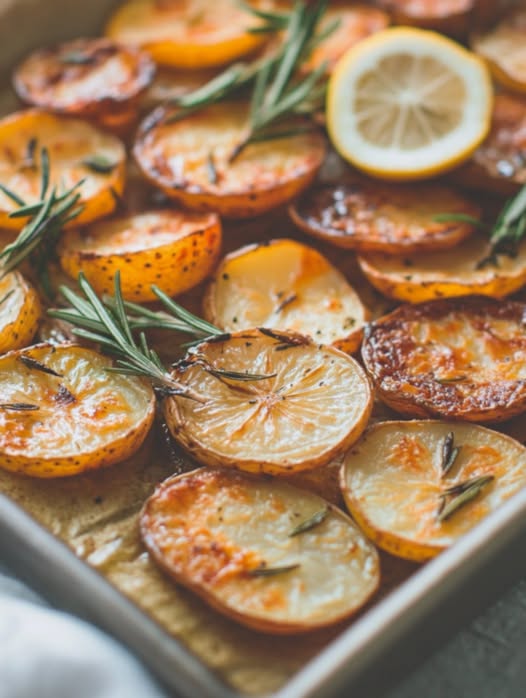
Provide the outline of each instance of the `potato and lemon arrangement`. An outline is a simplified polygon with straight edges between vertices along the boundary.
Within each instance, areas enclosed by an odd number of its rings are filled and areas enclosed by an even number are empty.
[[[183,636],[176,609],[191,617],[195,596],[255,636],[310,633],[349,620],[387,586],[383,568],[395,558],[422,563],[440,553],[526,484],[526,448],[506,434],[506,421],[526,414],[526,305],[520,291],[526,284],[526,150],[524,137],[526,72],[518,57],[526,35],[524,13],[502,2],[348,3],[220,0],[212,8],[201,0],[127,0],[108,18],[104,38],[80,38],[33,52],[16,67],[12,82],[22,107],[0,120],[0,489],[26,507],[172,633]],[[165,618],[162,610],[173,601],[176,610]]]

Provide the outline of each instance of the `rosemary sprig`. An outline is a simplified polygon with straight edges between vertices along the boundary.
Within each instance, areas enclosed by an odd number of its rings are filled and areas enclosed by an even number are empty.
[[[517,194],[506,202],[494,225],[490,226],[470,216],[462,214],[440,214],[434,217],[437,222],[467,222],[489,233],[490,248],[488,254],[476,263],[476,269],[481,269],[489,265],[498,266],[498,256],[503,254],[512,257],[516,256],[518,245],[526,235],[526,184]]]
[[[441,503],[437,512],[438,521],[442,522],[448,519],[468,503],[478,496],[484,487],[494,480],[494,475],[487,475],[473,478],[447,489],[440,495],[441,499]],[[448,503],[447,497],[452,497]]]
[[[27,403],[0,403],[0,409],[12,411],[35,411],[40,409],[38,405]]]
[[[325,519],[329,512],[329,508],[325,507],[317,512],[307,519],[300,523],[289,533],[289,537],[294,537],[312,529],[322,523]]]
[[[230,162],[234,161],[249,144],[280,138],[316,129],[316,125],[304,126],[294,123],[296,118],[310,116],[324,105],[326,85],[325,65],[321,66],[303,79],[296,79],[296,70],[315,47],[335,30],[339,23],[333,21],[319,31],[319,24],[327,5],[327,0],[321,0],[308,4],[302,0],[297,0],[291,13],[268,13],[250,9],[256,16],[265,20],[265,31],[283,29],[284,35],[281,45],[274,54],[261,57],[251,62],[238,62],[197,90],[171,101],[179,109],[165,119],[165,124],[177,121],[201,108],[214,104],[230,95],[250,86],[252,90],[249,123],[246,134],[230,155]],[[286,128],[275,129],[283,121],[289,122]],[[157,121],[152,118],[151,125]]]
[[[59,195],[56,187],[50,188],[50,168],[48,150],[42,147],[40,153],[41,181],[40,200],[34,204],[28,204],[19,196],[4,185],[0,185],[0,190],[20,207],[9,214],[11,218],[28,217],[28,221],[15,240],[4,248],[0,253],[0,279],[19,266],[22,261],[29,257],[36,271],[43,288],[47,295],[51,295],[51,287],[48,276],[48,264],[54,253],[56,242],[63,226],[82,211],[82,206],[78,205],[81,196],[78,190],[83,180]]]
[[[61,287],[61,293],[71,307],[64,309],[53,309],[48,311],[49,315],[66,321],[74,325],[72,332],[82,338],[98,343],[103,351],[115,358],[115,369],[111,369],[123,374],[143,376],[149,378],[158,393],[165,395],[179,395],[201,401],[201,396],[176,381],[162,364],[156,352],[148,346],[144,333],[140,333],[139,341],[135,341],[126,313],[126,309],[121,290],[119,273],[117,270],[114,281],[114,297],[111,304],[100,299],[83,274],[79,274],[78,282],[82,295],[76,293],[67,287]]]

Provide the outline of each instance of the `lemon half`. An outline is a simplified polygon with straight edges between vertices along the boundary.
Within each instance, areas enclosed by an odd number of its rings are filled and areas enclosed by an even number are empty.
[[[327,125],[332,142],[341,155],[357,167],[375,176],[388,179],[420,179],[446,171],[468,158],[489,131],[492,106],[492,86],[489,72],[482,60],[455,42],[430,31],[403,27],[384,30],[362,41],[346,53],[336,67],[329,83],[327,110]]]

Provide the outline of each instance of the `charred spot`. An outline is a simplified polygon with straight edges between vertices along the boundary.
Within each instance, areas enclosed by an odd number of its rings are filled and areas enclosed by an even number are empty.
[[[60,384],[58,391],[53,397],[54,402],[58,405],[63,406],[71,404],[77,401],[75,397],[64,384]]]

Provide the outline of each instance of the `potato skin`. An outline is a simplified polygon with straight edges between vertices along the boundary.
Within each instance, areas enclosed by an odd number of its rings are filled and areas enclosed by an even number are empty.
[[[363,177],[351,177],[338,184],[333,183],[318,185],[307,191],[290,206],[289,212],[294,223],[306,233],[342,248],[396,254],[450,248],[469,236],[474,230],[473,225],[463,222],[439,222],[434,219],[440,213],[458,213],[479,217],[480,209],[464,197],[448,188],[433,184],[419,184],[405,185],[380,183]]]
[[[231,163],[228,158],[246,135],[247,107],[237,103],[222,103],[202,110],[169,124],[171,111],[161,107],[143,122],[133,148],[134,155],[141,170],[150,182],[189,209],[199,211],[214,211],[226,217],[241,218],[256,216],[291,200],[312,182],[326,155],[326,140],[319,131],[262,143],[251,144]],[[212,177],[211,166],[215,173]]]
[[[33,286],[17,271],[13,271],[0,280],[0,308],[0,354],[9,351],[19,349],[30,344],[38,329],[42,314],[42,307],[39,296]]]
[[[114,277],[117,270],[121,271],[121,288],[124,299],[136,302],[155,301],[157,297],[150,288],[154,284],[169,295],[174,296],[189,290],[202,281],[213,270],[221,249],[221,225],[216,214],[199,214],[163,209],[130,216],[119,217],[96,223],[81,230],[68,231],[63,235],[59,244],[58,253],[61,266],[68,275],[75,279],[81,271],[99,294],[112,294],[114,287]]]
[[[378,396],[390,407],[403,415],[417,417],[439,417],[484,423],[502,421],[526,411],[526,384],[522,374],[526,361],[526,339],[523,328],[526,307],[523,303],[472,296],[403,306],[365,328],[362,350],[364,365],[376,388]],[[489,361],[478,359],[481,354]]]
[[[59,113],[102,121],[120,120],[130,112],[135,116],[140,96],[152,82],[155,72],[155,65],[149,54],[130,46],[119,45],[108,39],[98,38],[94,39],[77,39],[50,48],[37,50],[28,56],[16,69],[13,80],[14,88],[20,98],[28,104]],[[73,62],[68,62],[68,56],[73,57]]]
[[[376,590],[379,577],[379,563],[375,549],[344,514],[318,496],[284,483],[219,469],[201,468],[190,473],[170,478],[159,485],[142,509],[140,520],[141,535],[150,554],[167,574],[203,598],[208,604],[235,621],[258,631],[281,635],[307,632],[337,623],[354,614]],[[297,537],[289,535],[297,523],[325,509],[327,513],[322,523]],[[257,579],[250,574],[257,568],[282,566],[285,560],[298,563],[298,568],[286,573]],[[319,588],[327,589],[332,580],[326,575],[327,567],[342,582],[332,601],[317,596]]]

